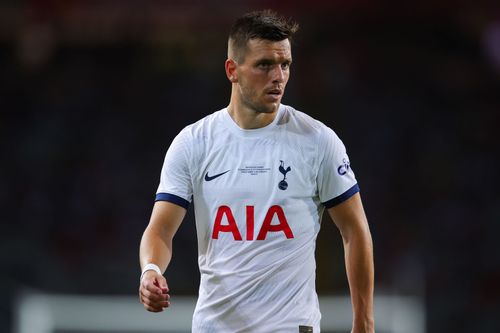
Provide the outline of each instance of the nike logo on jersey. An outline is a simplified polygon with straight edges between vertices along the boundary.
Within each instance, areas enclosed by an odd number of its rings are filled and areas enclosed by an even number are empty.
[[[230,171],[231,170],[227,170],[227,171],[221,173],[213,176],[209,176],[207,171],[207,173],[206,173],[204,178],[206,182],[207,181],[211,181],[221,176]]]

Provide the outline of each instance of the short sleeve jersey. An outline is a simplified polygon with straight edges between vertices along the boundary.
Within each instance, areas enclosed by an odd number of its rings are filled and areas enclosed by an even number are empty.
[[[262,128],[250,130],[241,129],[233,120],[226,109],[218,111],[183,129],[173,141],[166,155],[155,200],[165,200],[187,208],[192,201],[194,204],[201,278],[197,305],[193,316],[192,329],[193,333],[278,332],[299,332],[299,326],[312,327],[314,332],[320,332],[320,313],[315,286],[315,245],[323,211],[346,200],[359,191],[344,145],[335,133],[322,123],[289,106],[281,105],[273,122]]]

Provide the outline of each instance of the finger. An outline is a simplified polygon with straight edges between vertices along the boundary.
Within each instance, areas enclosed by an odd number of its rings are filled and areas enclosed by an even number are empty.
[[[162,293],[168,293],[169,289],[167,282],[165,278],[166,277],[160,276],[156,278],[155,285],[162,290]]]
[[[169,301],[155,302],[150,302],[152,301],[146,298],[142,298],[141,301],[143,304],[144,308],[148,310],[148,311],[157,312],[161,311],[165,308],[167,308],[170,306],[170,302]]]
[[[147,311],[152,312],[162,312],[164,309],[161,307],[155,307],[147,305],[144,305],[144,307]]]
[[[141,297],[141,304],[142,302],[144,306],[148,306],[154,308],[166,308],[170,306],[170,302],[169,300],[155,301],[152,300],[144,297]]]
[[[140,292],[146,296],[148,297],[159,298],[164,298],[166,294],[160,289],[158,288],[153,289],[153,290],[146,288],[142,287],[144,288],[140,288]]]
[[[167,301],[170,299],[170,295],[168,294],[159,294],[153,293],[149,291],[146,289],[141,289],[140,291],[140,295],[145,298],[149,299],[151,301],[158,302],[163,301]]]
[[[151,278],[147,277],[149,278],[144,278],[142,282],[141,281],[141,286],[145,289],[152,293],[160,295],[164,293],[163,292],[161,288],[159,286],[155,278]]]
[[[170,300],[170,294],[166,293],[159,294],[150,292],[150,291],[144,288],[139,289],[139,293],[140,297],[143,297],[148,299],[153,302],[168,301]]]

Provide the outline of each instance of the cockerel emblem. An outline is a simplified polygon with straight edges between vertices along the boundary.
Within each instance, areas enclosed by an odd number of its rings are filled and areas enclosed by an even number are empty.
[[[291,167],[289,166],[285,169],[283,160],[280,160],[280,163],[279,170],[283,175],[284,176],[283,180],[280,181],[278,185],[279,189],[284,190],[286,190],[288,186],[288,184],[286,181],[286,174],[291,171]]]

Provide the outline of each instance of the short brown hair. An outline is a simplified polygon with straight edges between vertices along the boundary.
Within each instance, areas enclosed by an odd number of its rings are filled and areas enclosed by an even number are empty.
[[[294,33],[298,30],[299,26],[296,22],[279,16],[274,12],[270,10],[265,10],[261,11],[257,11],[245,14],[236,20],[229,33],[229,48],[233,50],[235,59],[240,62],[244,57],[248,41],[251,39],[261,39],[273,41],[281,41],[288,38],[290,40]]]

